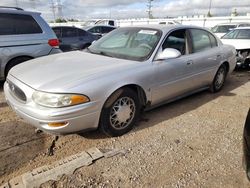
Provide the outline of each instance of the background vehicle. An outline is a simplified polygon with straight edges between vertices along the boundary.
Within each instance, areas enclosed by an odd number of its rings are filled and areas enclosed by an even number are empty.
[[[25,11],[19,8],[5,7],[0,7],[0,57],[0,80],[4,80],[8,73],[11,68],[16,65],[25,61],[35,58],[61,52],[59,48],[59,42],[56,36],[52,30],[48,25],[42,18],[39,13]]]
[[[245,27],[250,26],[250,23],[244,22],[239,23],[235,22],[231,23],[227,23],[219,24],[213,27],[211,30],[216,36],[220,38],[230,31],[236,28],[241,27]]]
[[[248,68],[250,68],[250,27],[239,27],[241,28],[236,28],[236,29],[228,33],[221,38],[221,40],[224,44],[228,44],[232,45],[236,48],[237,52],[237,67]]]
[[[92,25],[94,26],[89,26],[84,28],[85,30],[90,32],[100,37],[101,37],[106,34],[114,30],[115,28],[116,30],[116,27],[103,25]]]
[[[67,51],[76,50],[80,50],[85,48],[91,45],[92,42],[98,39],[99,39],[99,37],[87,31],[75,27],[67,26],[59,26],[57,27],[52,27],[53,30],[58,38],[60,42],[60,49],[65,52]]]
[[[246,171],[247,176],[250,181],[250,109],[249,109],[247,117],[245,123],[243,137],[243,153],[244,151],[243,160],[243,165]]]
[[[206,30],[198,27],[175,25],[170,26],[156,25],[141,27],[126,27],[117,29],[106,35],[94,43],[85,51],[78,51],[36,59],[33,63],[20,65],[11,70],[4,87],[5,96],[9,103],[19,115],[38,128],[52,133],[63,134],[85,130],[99,128],[108,135],[118,136],[126,133],[131,130],[137,121],[141,110],[155,107],[203,90],[209,89],[213,92],[217,92],[222,89],[227,75],[234,70],[236,61],[236,52],[234,46],[224,45],[213,34]],[[21,73],[27,70],[26,74]]]

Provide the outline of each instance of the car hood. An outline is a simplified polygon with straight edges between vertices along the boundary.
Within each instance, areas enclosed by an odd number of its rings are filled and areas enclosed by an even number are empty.
[[[235,50],[250,49],[250,40],[246,39],[221,39],[222,43],[224,44],[228,44],[233,46],[237,49]]]
[[[70,88],[80,81],[86,82],[92,79],[96,79],[105,76],[133,67],[139,64],[139,62],[114,58],[80,51],[71,52],[58,54],[39,58],[32,60],[26,62],[18,65],[11,69],[10,74],[14,77],[20,81],[33,88],[33,89],[50,92],[58,92],[62,91],[66,88]]]

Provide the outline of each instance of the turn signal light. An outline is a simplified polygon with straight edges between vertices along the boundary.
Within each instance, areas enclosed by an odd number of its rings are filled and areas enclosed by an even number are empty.
[[[52,123],[48,123],[48,126],[53,127],[62,127],[68,124],[68,122],[54,122]]]

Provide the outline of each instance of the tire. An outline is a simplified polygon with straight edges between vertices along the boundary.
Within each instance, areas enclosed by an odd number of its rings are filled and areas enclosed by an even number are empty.
[[[219,68],[210,87],[211,92],[215,93],[220,91],[224,85],[227,74],[227,69],[225,64],[222,64]]]
[[[140,112],[141,105],[139,101],[138,96],[134,91],[128,88],[123,88],[118,90],[109,97],[105,103],[101,113],[100,121],[100,125],[99,126],[102,132],[107,135],[110,136],[114,137],[116,136],[120,136],[130,131],[134,126],[137,123]]]
[[[10,61],[7,65],[5,69],[5,79],[7,77],[8,73],[11,69],[12,68],[17,65],[21,63],[29,60],[33,58],[27,57],[19,57],[21,58],[16,58]]]

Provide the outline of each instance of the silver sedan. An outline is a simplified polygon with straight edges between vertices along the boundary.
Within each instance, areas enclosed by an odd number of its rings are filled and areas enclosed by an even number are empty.
[[[199,91],[209,89],[213,92],[219,92],[224,84],[227,75],[234,70],[236,63],[236,52],[234,47],[222,44],[220,40],[210,32],[199,27],[183,26],[153,26],[118,28],[94,43],[85,51],[78,51],[44,57],[32,60],[14,67],[9,73],[4,86],[5,95],[9,104],[17,114],[34,126],[44,131],[56,134],[64,134],[99,128],[109,136],[118,136],[124,134],[131,130],[136,123],[141,111],[153,108],[158,106],[181,98]]]

